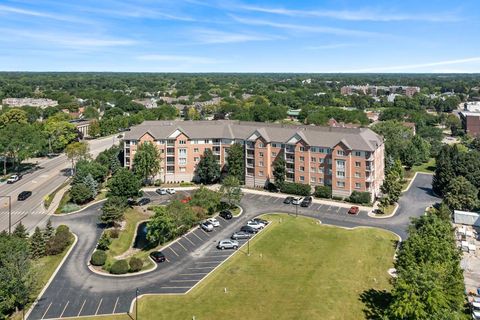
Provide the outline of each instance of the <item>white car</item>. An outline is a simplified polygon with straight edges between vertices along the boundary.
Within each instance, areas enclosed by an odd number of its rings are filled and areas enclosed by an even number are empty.
[[[168,194],[175,194],[176,193],[175,189],[171,188],[167,188],[166,191]]]
[[[208,232],[213,231],[214,227],[213,224],[208,221],[204,221],[200,223],[200,226],[204,231]]]
[[[167,194],[167,190],[164,188],[160,188],[156,190],[157,193],[161,195],[165,195]]]
[[[255,221],[249,220],[251,221],[248,221],[246,225],[251,227],[257,230],[259,230],[263,228],[264,226],[261,224]]]
[[[18,175],[14,175],[10,176],[7,180],[7,184],[12,184],[20,180],[20,176]]]
[[[219,227],[220,225],[219,221],[217,219],[212,217],[213,218],[208,218],[207,221],[211,223],[214,227]]]
[[[259,224],[263,229],[266,226],[267,222],[265,221],[266,222],[256,219],[252,219],[254,220],[251,220],[248,222],[252,221],[251,222]]]
[[[292,202],[293,205],[298,205],[302,202],[303,198],[301,197],[297,197],[293,199]]]

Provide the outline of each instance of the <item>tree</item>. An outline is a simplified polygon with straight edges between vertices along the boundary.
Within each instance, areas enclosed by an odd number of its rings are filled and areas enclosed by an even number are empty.
[[[61,151],[69,144],[79,137],[75,126],[67,121],[63,121],[55,116],[48,119],[45,125],[45,131],[47,134],[49,139],[50,151]]]
[[[229,176],[228,176],[222,181],[222,185],[220,189],[220,193],[222,194],[223,198],[226,198],[231,208],[234,205],[238,205],[240,202],[243,195],[240,187],[240,183],[238,179],[234,176]]]
[[[4,113],[0,115],[0,128],[8,125],[13,123],[23,125],[28,123],[27,118],[28,120],[28,116],[26,112],[22,110],[17,108],[13,108]]]
[[[133,169],[135,173],[143,182],[150,181],[157,175],[161,168],[161,163],[160,152],[153,143],[145,142],[140,144],[135,154],[133,161]]]
[[[279,153],[273,163],[273,175],[275,184],[279,187],[281,187],[284,183],[285,182],[286,168],[285,169],[286,164],[285,160],[283,156],[283,153]]]
[[[164,243],[168,241],[176,236],[176,226],[173,217],[167,214],[165,207],[156,208],[154,217],[147,223],[147,240],[153,243]]]
[[[37,288],[36,277],[35,272],[30,259],[30,250],[28,240],[18,237],[13,237],[6,235],[0,235],[0,298],[0,315],[5,316],[10,314],[17,309],[23,309],[28,302],[31,296],[31,292]]]
[[[457,116],[453,114],[449,114],[446,119],[445,122],[445,124],[449,129],[450,127],[451,133],[454,136],[460,135],[459,134],[462,127],[462,124],[460,120]]]
[[[433,190],[439,195],[442,196],[448,184],[456,177],[453,160],[454,156],[456,157],[455,153],[455,149],[448,145],[444,145],[438,154],[436,158],[436,167],[432,183]]]
[[[453,179],[447,187],[445,191],[444,197],[444,201],[447,206],[452,210],[459,210],[470,211],[478,207],[479,204],[478,199],[478,189],[472,184],[463,176],[460,176]]]
[[[104,204],[102,208],[102,213],[100,217],[100,221],[108,225],[111,225],[117,222],[122,220],[125,211],[127,207],[127,204],[124,198],[116,196],[110,196]]]
[[[77,204],[83,204],[94,198],[94,194],[93,194],[91,189],[83,183],[77,183],[72,186],[69,191],[69,196],[70,194],[71,201]]]
[[[85,142],[74,142],[66,146],[66,154],[68,159],[71,160],[72,164],[72,173],[75,167],[75,161],[77,161],[81,159],[87,159],[89,156],[89,145]]]
[[[23,239],[27,239],[28,237],[28,233],[25,227],[21,221],[20,221],[15,228],[12,234],[14,236]]]
[[[193,193],[192,198],[189,202],[190,206],[197,206],[202,208],[206,210],[209,214],[213,214],[218,208],[220,204],[222,194],[218,192],[209,189],[204,186],[202,186]]]
[[[108,173],[108,168],[97,161],[79,160],[76,165],[75,175],[73,179],[73,184],[78,183],[83,183],[88,175],[91,175],[94,180],[99,184],[104,182]]]
[[[141,182],[132,172],[125,168],[120,168],[111,178],[108,182],[107,186],[109,189],[108,196],[116,196],[126,198],[131,198],[136,199],[140,194]]]
[[[94,138],[100,136],[101,134],[99,122],[96,120],[95,120],[91,122],[89,127],[88,130],[89,136]]]
[[[95,198],[97,194],[98,183],[95,181],[91,174],[89,174],[84,178],[82,183],[90,190],[93,199],[94,198]]]
[[[46,224],[45,231],[44,229],[43,235],[45,242],[49,240],[54,234],[55,230],[52,225],[51,219],[48,219],[47,223]]]
[[[205,149],[204,153],[196,167],[196,173],[201,183],[207,184],[211,184],[216,182],[220,177],[220,166],[216,158],[211,149]]]
[[[240,183],[244,183],[245,169],[245,158],[244,149],[242,145],[238,143],[235,143],[228,148],[226,162],[226,166],[228,175],[236,178]]]
[[[44,235],[38,226],[37,226],[30,240],[31,256],[33,259],[37,259],[41,257],[45,256],[45,240]]]
[[[399,198],[401,194],[402,185],[398,175],[397,174],[392,172],[392,173],[387,174],[387,175],[381,187],[381,190],[384,195],[384,197],[387,197],[389,204],[393,204],[398,201]]]

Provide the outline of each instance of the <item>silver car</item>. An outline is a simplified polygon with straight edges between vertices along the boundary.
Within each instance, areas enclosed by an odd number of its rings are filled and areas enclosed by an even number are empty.
[[[213,231],[214,227],[213,224],[208,221],[204,221],[200,223],[200,226],[204,231],[208,232]]]
[[[222,250],[227,249],[237,249],[239,245],[238,241],[229,239],[223,239],[225,240],[220,240],[217,245],[217,248]]]
[[[240,231],[239,231],[232,234],[231,239],[235,240],[242,239],[249,239],[251,236],[251,234],[246,232]]]

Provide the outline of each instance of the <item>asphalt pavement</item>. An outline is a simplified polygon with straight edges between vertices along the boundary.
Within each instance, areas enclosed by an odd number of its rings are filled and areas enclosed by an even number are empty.
[[[283,199],[265,194],[245,194],[241,202],[244,212],[241,216],[228,221],[219,218],[221,225],[209,234],[199,228],[180,238],[168,248],[164,252],[168,261],[160,264],[157,269],[149,273],[127,277],[112,277],[95,274],[87,268],[87,263],[102,231],[97,224],[102,203],[95,205],[77,214],[53,218],[54,224],[67,224],[78,237],[78,243],[27,319],[54,319],[66,317],[120,313],[128,312],[137,287],[141,294],[151,293],[178,294],[185,293],[231,255],[235,251],[221,251],[216,248],[216,243],[220,240],[228,237],[248,220],[263,213],[281,212],[318,218],[323,223],[346,227],[368,226],[386,229],[399,234],[402,238],[406,238],[406,231],[410,218],[422,215],[425,208],[439,200],[431,192],[431,175],[418,174],[411,187],[402,197],[399,209],[394,217],[386,219],[370,218],[364,210],[354,216],[347,214],[348,209],[331,205],[314,204],[308,208],[283,204]],[[163,196],[155,201],[168,201],[168,196]]]

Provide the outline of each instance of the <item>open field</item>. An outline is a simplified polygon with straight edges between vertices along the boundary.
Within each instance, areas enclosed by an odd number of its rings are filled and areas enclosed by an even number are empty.
[[[239,252],[235,255],[189,294],[181,296],[149,296],[139,299],[139,316],[143,319],[193,319],[238,319],[245,318],[246,311],[249,319],[365,319],[364,310],[365,306],[361,300],[361,294],[370,289],[389,290],[390,286],[387,271],[392,265],[396,237],[391,233],[377,229],[365,229],[347,230],[335,227],[319,225],[316,220],[300,217],[296,218],[284,215],[269,215],[268,218],[274,220],[273,224],[250,243],[252,255],[248,256],[243,252]],[[131,319],[126,315],[91,318],[115,320]]]

